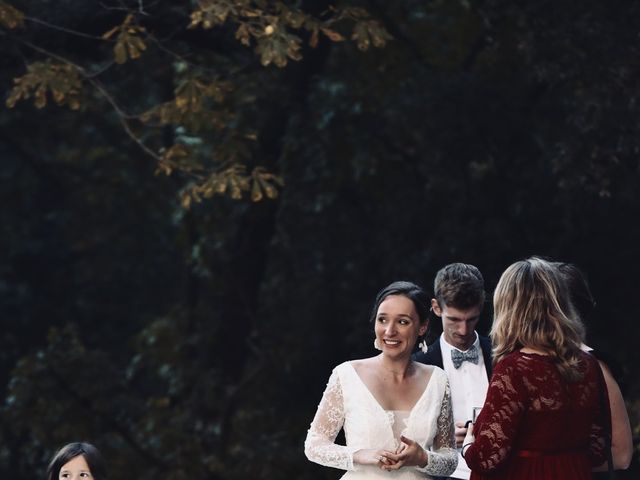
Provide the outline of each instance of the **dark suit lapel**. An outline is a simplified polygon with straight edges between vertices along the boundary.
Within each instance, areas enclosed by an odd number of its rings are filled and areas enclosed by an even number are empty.
[[[429,358],[431,364],[437,366],[442,369],[444,369],[440,341],[439,337],[437,340],[430,345],[427,354]]]
[[[491,344],[490,339],[486,337],[479,336],[479,339],[483,355],[485,366],[487,373],[487,377],[490,381],[492,372]]]

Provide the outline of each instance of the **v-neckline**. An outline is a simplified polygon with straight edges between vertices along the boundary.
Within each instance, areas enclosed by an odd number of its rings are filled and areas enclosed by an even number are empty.
[[[371,391],[364,381],[360,376],[354,366],[352,362],[348,362],[348,364],[361,385],[371,398],[376,405],[380,408],[380,410],[386,414],[393,410],[387,410],[383,407],[375,396]],[[432,371],[427,384],[422,393],[413,406],[409,411],[408,409],[410,419],[415,409],[425,396],[432,384],[433,370]]]

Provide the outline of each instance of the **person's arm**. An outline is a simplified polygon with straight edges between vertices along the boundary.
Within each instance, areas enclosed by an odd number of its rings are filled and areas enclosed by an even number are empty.
[[[322,465],[345,470],[355,470],[353,458],[354,449],[334,443],[336,437],[344,423],[344,412],[343,393],[337,372],[334,370],[330,378],[306,437],[304,446],[306,455],[309,460]]]
[[[458,456],[455,446],[452,411],[449,386],[447,381],[437,421],[437,430],[433,442],[433,450],[425,450],[420,444],[409,438],[401,436],[402,445],[396,454],[388,455],[388,459],[393,463],[381,467],[386,470],[395,470],[405,467],[413,467],[431,476],[442,476],[446,477],[455,471],[458,461]]]
[[[627,469],[630,465],[633,453],[633,445],[631,428],[624,400],[620,389],[616,381],[613,377],[609,369],[604,362],[598,361],[604,377],[608,395],[611,414],[611,450],[614,469]],[[607,471],[607,464],[605,464],[593,470],[600,471]]]
[[[456,470],[458,462],[458,457],[454,435],[453,413],[452,409],[450,388],[447,381],[437,422],[437,430],[432,449],[426,452],[428,461],[427,465],[418,469],[432,476],[438,476],[447,477]]]
[[[471,470],[481,473],[488,473],[497,469],[509,458],[526,406],[523,399],[526,398],[526,390],[521,381],[522,372],[516,370],[514,366],[509,364],[509,359],[504,359],[495,366],[483,408],[473,428],[469,428],[467,435],[463,443],[462,452],[467,464]]]

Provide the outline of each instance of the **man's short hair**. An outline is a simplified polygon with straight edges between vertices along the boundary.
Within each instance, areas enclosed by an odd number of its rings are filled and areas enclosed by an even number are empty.
[[[469,264],[459,263],[452,263],[444,267],[438,271],[434,281],[434,293],[436,300],[441,308],[445,306],[465,310],[478,306],[482,309],[485,298],[484,281],[482,275],[477,267]]]

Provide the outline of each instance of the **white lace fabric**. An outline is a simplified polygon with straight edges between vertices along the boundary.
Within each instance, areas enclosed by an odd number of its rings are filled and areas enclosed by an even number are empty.
[[[434,367],[430,380],[424,392],[405,419],[401,414],[402,428],[394,425],[397,414],[383,409],[362,381],[350,362],[345,362],[333,370],[305,440],[305,453],[309,460],[323,465],[348,471],[341,479],[369,478],[383,478],[422,479],[431,476],[447,476],[455,470],[458,459],[455,447],[453,420],[449,387],[446,375],[441,369]],[[387,472],[373,466],[354,465],[353,455],[357,450],[374,448],[395,451],[399,445],[400,434],[417,442],[427,451],[428,463],[425,468],[403,467],[396,471]],[[341,428],[345,431],[346,445],[338,445],[334,441]]]

